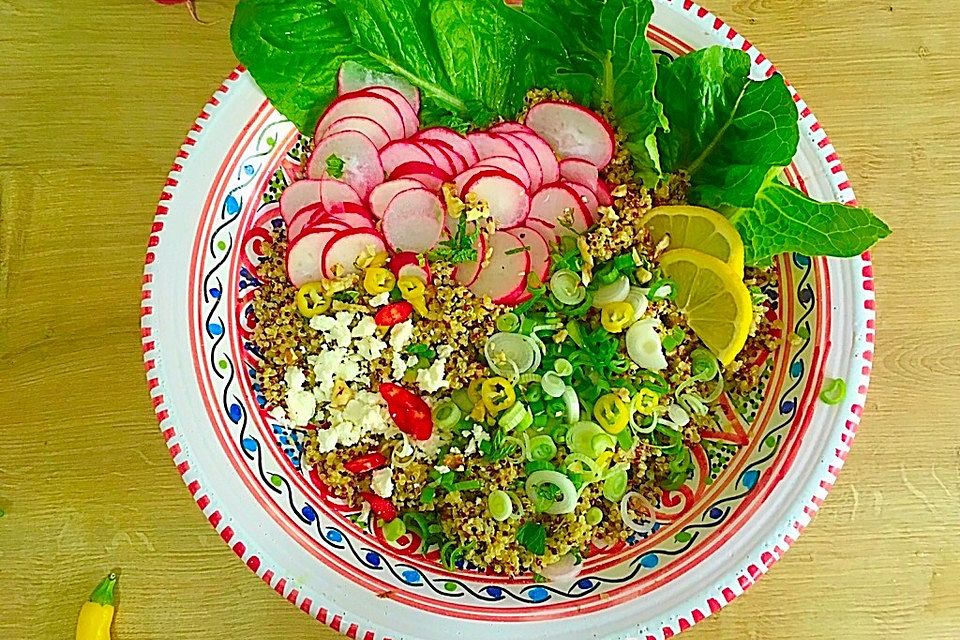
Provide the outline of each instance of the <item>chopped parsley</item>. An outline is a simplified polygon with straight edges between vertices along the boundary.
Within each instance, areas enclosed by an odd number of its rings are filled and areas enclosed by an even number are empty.
[[[468,231],[466,216],[462,215],[457,218],[457,227],[452,237],[448,240],[441,241],[430,255],[431,260],[441,260],[454,264],[458,264],[478,260],[478,254],[475,246],[481,230],[475,225],[472,231]]]
[[[541,524],[536,522],[528,521],[519,528],[516,534],[516,539],[519,544],[535,555],[543,555],[546,550],[546,528]]]
[[[327,174],[334,178],[342,178],[344,171],[345,163],[340,157],[334,154],[332,154],[326,158],[326,170]]]

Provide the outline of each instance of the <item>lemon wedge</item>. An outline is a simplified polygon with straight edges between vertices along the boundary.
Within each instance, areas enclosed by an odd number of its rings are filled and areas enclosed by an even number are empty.
[[[663,273],[675,283],[677,295],[675,301],[687,319],[688,323],[700,339],[717,357],[723,365],[728,365],[743,348],[750,331],[753,315],[751,296],[742,279],[742,275],[717,257],[691,249],[672,249],[661,255],[660,264]]]
[[[670,235],[670,249],[693,249],[714,257],[726,263],[738,274],[742,276],[744,265],[744,247],[738,231],[728,219],[713,210],[695,206],[677,205],[656,207],[647,212],[641,220],[642,224],[649,228],[655,241],[659,242],[666,234]]]

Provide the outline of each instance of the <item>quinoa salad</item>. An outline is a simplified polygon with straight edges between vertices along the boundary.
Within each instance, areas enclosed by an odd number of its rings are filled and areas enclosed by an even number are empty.
[[[649,84],[634,66],[628,89],[610,69],[624,62],[613,55],[605,67],[580,70],[599,78],[600,97],[561,74],[524,78],[514,97],[458,99],[464,89],[449,68],[428,83],[400,62],[382,65],[388,51],[358,64],[359,53],[315,79],[335,86],[334,94],[281,91],[248,31],[262,19],[255,0],[239,4],[233,32],[235,50],[270,97],[305,133],[295,147],[299,165],[273,182],[264,200],[277,201],[283,221],[263,250],[254,302],[253,347],[262,358],[257,375],[271,421],[306,434],[301,469],[333,499],[352,508],[356,525],[394,543],[413,546],[448,569],[557,580],[576,575],[585,557],[653,533],[662,497],[693,479],[697,471],[690,446],[731,427],[725,409],[759,393],[772,355],[783,338],[777,317],[778,274],[773,257],[795,251],[815,255],[855,255],[889,231],[869,211],[814,202],[777,179],[797,148],[796,109],[780,76],[751,81],[739,52],[716,47],[671,60],[657,59],[647,46],[632,53],[650,74]],[[517,8],[479,1],[473,10],[505,20],[520,43],[525,29],[553,28],[543,0]],[[568,67],[585,59],[566,51],[577,39],[563,37],[556,46]],[[298,21],[280,11],[271,27],[295,30]],[[649,1],[609,2],[599,6],[628,4],[653,13]],[[752,148],[749,162],[733,159]]]

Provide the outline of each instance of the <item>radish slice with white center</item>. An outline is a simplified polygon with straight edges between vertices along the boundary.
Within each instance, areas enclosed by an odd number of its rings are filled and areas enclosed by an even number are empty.
[[[344,211],[327,215],[314,223],[321,223],[327,221],[335,223],[339,222],[345,224],[349,228],[375,228],[375,223],[371,216],[367,214],[350,211]]]
[[[422,130],[416,135],[416,139],[421,140],[434,140],[443,142],[449,145],[459,154],[464,157],[469,165],[476,163],[480,159],[472,143],[464,136],[454,130],[443,127],[434,127]]]
[[[483,260],[485,256],[487,244],[485,234],[479,234],[475,242],[474,247],[477,251],[477,260],[460,263],[456,265],[451,274],[454,279],[461,284],[468,287],[476,280],[480,273]]]
[[[430,271],[428,263],[420,264],[418,255],[413,252],[407,251],[399,253],[393,255],[388,262],[388,266],[395,277],[399,278],[406,275],[410,275],[415,276],[423,280],[426,284],[430,284],[432,280],[432,275]]]
[[[398,194],[403,191],[423,187],[422,183],[410,178],[402,178],[383,182],[372,190],[368,197],[370,211],[376,219],[382,219],[384,213],[390,201]]]
[[[535,133],[523,131],[502,134],[505,138],[522,140],[527,143],[536,155],[542,170],[544,184],[549,184],[557,181],[560,177],[559,162],[553,150],[547,142]]]
[[[342,64],[338,73],[338,93],[341,95],[377,86],[389,87],[397,90],[403,95],[417,113],[420,108],[420,94],[418,89],[398,76],[370,70],[351,60],[347,60]]]
[[[467,138],[473,145],[480,159],[496,156],[504,156],[511,157],[517,160],[521,160],[520,154],[516,147],[507,139],[499,135],[481,132],[468,134]]]
[[[419,128],[419,120],[417,112],[403,94],[394,88],[383,86],[372,86],[362,91],[383,97],[391,101],[400,114],[403,121],[405,138],[414,135]]]
[[[309,225],[313,216],[319,212],[325,213],[325,211],[320,203],[314,203],[305,206],[291,216],[289,221],[286,224],[288,241],[299,237],[303,229]]]
[[[370,118],[382,126],[387,132],[390,138],[395,140],[404,137],[404,123],[400,113],[390,100],[384,97],[362,91],[345,94],[334,100],[321,117],[314,132],[314,139],[317,140],[323,137],[330,125],[341,118],[357,116]]]
[[[469,165],[468,161],[449,144],[441,140],[419,139],[415,139],[419,144],[438,149],[451,163],[452,167],[451,173],[458,173],[466,169]]]
[[[530,256],[530,271],[537,274],[540,278],[542,282],[546,282],[550,265],[550,251],[548,243],[545,237],[533,227],[522,225],[506,231],[517,237],[527,249]]]
[[[596,192],[596,186],[599,179],[599,172],[596,166],[588,161],[577,158],[569,158],[560,161],[560,169],[561,177],[566,180],[583,185]]]
[[[525,124],[535,131],[548,142],[561,159],[579,158],[590,162],[601,169],[607,166],[613,157],[615,146],[615,138],[614,131],[606,121],[594,112],[578,105],[551,101],[544,101],[532,107],[525,118]]]
[[[321,280],[323,276],[320,262],[322,254],[335,233],[320,231],[303,233],[288,245],[285,259],[287,276],[292,285],[299,288],[307,283]]]
[[[285,188],[280,197],[280,211],[284,221],[289,224],[296,213],[305,207],[312,204],[322,204],[325,209],[329,211],[342,210],[347,204],[361,205],[362,201],[354,189],[342,181],[330,178],[323,178],[318,180],[310,179],[300,180],[291,184]]]
[[[531,145],[520,137],[504,134],[504,138],[511,142],[518,152],[520,156],[520,160],[530,177],[530,187],[531,191],[537,191],[544,183],[544,179],[543,168],[535,151]]]
[[[348,274],[357,272],[356,261],[363,255],[375,255],[386,251],[386,245],[383,238],[378,232],[368,229],[349,229],[336,234],[327,242],[322,254],[320,262],[323,275],[328,278],[334,278],[334,268],[338,266],[342,268],[342,272]]]
[[[456,172],[455,166],[450,156],[437,147],[429,144],[428,141],[419,142],[415,141],[411,142],[426,152],[430,158],[432,163],[445,172],[452,175]]]
[[[530,228],[538,232],[546,240],[549,245],[556,244],[559,240],[560,236],[557,232],[557,225],[532,217],[528,217],[523,226]]]
[[[444,207],[438,196],[426,189],[422,188],[403,191],[395,196],[386,208],[381,225],[384,237],[391,250],[395,252],[409,252],[420,254],[432,248],[439,240],[444,218]]]
[[[557,232],[563,235],[562,229],[564,225],[560,224],[561,217],[565,218],[568,224],[577,232],[581,233],[588,228],[590,216],[585,205],[576,191],[564,183],[555,183],[544,187],[533,195],[530,206],[531,216],[540,219],[557,226]]]
[[[415,277],[427,284],[431,284],[431,274],[428,268],[425,267],[418,264],[408,264],[399,269],[397,277]]]
[[[530,197],[523,183],[517,178],[501,172],[501,175],[491,175],[481,172],[472,178],[466,183],[461,191],[461,197],[465,197],[467,193],[473,192],[488,205],[491,216],[499,228],[507,228],[521,223],[526,217],[530,209]]]
[[[534,133],[532,129],[521,123],[513,121],[508,121],[495,124],[488,129],[492,133],[515,133],[519,132]]]
[[[432,191],[439,192],[442,184],[451,178],[448,174],[432,164],[421,162],[407,162],[397,167],[392,174],[392,178],[410,178],[419,182]]]
[[[520,180],[529,191],[531,187],[531,178],[529,173],[522,162],[510,157],[502,156],[494,156],[480,161],[475,167],[489,167],[503,170],[509,175]]]
[[[612,206],[612,195],[609,186],[602,180],[598,180],[597,184],[597,188],[595,192],[600,206]]]
[[[496,303],[518,296],[526,289],[528,274],[530,270],[530,257],[523,244],[517,237],[506,232],[500,231],[490,236],[490,261],[481,269],[479,274],[468,288],[478,296],[488,296]]]
[[[599,205],[595,192],[583,185],[572,181],[568,182],[563,183],[577,192],[581,200],[584,204],[589,215],[587,222],[587,227],[591,226],[596,222]]]
[[[357,131],[368,137],[379,150],[392,140],[386,130],[379,124],[375,121],[367,117],[361,116],[349,116],[340,119],[332,123],[327,129],[324,135],[327,136],[344,131]]]
[[[470,168],[458,175],[453,180],[457,189],[457,194],[463,197],[465,196],[464,187],[474,178],[480,175],[501,175],[509,177],[509,173],[499,168],[488,166],[475,166]]]
[[[328,157],[335,156],[343,161],[343,171],[340,179],[354,189],[359,196],[364,197],[378,184],[384,180],[384,172],[376,146],[363,134],[353,131],[344,131],[325,138],[319,142],[312,153],[308,162],[308,177],[319,178],[326,174]]]
[[[411,162],[420,162],[433,164],[433,159],[428,152],[418,145],[408,141],[402,140],[393,142],[384,147],[380,152],[380,159],[387,175],[392,175],[395,169],[400,165]]]

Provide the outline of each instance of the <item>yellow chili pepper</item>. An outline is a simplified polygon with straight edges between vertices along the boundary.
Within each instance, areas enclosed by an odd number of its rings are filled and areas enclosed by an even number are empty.
[[[605,470],[609,465],[612,459],[613,455],[612,451],[607,450],[601,453],[596,459],[597,464],[600,469]]]
[[[632,323],[634,316],[634,310],[633,305],[626,301],[609,303],[602,308],[601,315],[601,323],[604,329],[612,333],[618,333],[622,331]]]
[[[627,425],[629,421],[629,415],[628,406],[616,393],[608,393],[598,399],[594,406],[593,413],[595,418],[600,426],[609,433],[616,434],[623,430]]]
[[[110,640],[110,629],[114,615],[116,599],[114,591],[119,579],[117,573],[112,572],[101,581],[91,594],[89,601],[83,604],[78,617],[75,640]]]
[[[312,318],[325,312],[331,307],[331,299],[326,290],[326,285],[321,282],[312,282],[303,285],[298,290],[295,297],[296,305],[301,315],[307,318]]]
[[[633,400],[633,410],[644,415],[651,415],[658,406],[660,399],[660,394],[648,388],[641,388]]]
[[[475,405],[482,403],[481,391],[481,387],[484,380],[483,378],[477,378],[470,382],[467,387],[467,396],[471,402]]]
[[[396,283],[396,279],[392,272],[385,268],[381,267],[371,267],[366,270],[364,277],[363,285],[366,292],[371,295],[375,295],[391,291]]]
[[[514,388],[505,378],[497,376],[484,380],[481,386],[481,396],[484,406],[492,413],[497,413],[514,405],[516,401],[516,396]]]
[[[421,316],[427,316],[427,311],[425,301],[425,294],[426,288],[424,282],[419,278],[415,276],[402,276],[397,281],[397,286],[400,291],[402,298],[410,303]]]

